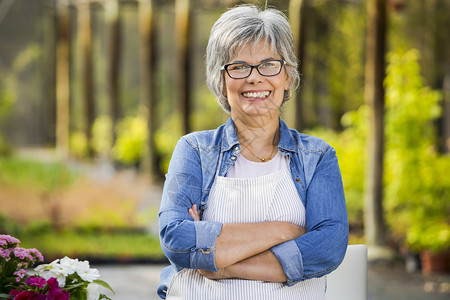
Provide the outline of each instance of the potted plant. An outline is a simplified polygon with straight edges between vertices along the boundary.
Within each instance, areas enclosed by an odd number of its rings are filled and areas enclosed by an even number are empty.
[[[419,222],[412,226],[407,233],[406,240],[408,245],[413,251],[417,251],[420,255],[422,271],[425,274],[436,272],[450,272],[450,225],[444,221],[429,221],[427,222]]]

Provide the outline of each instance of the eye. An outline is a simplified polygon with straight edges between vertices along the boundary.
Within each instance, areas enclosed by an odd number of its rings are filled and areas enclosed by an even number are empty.
[[[247,70],[250,66],[245,64],[233,64],[228,67],[228,70],[233,71]]]
[[[277,63],[279,62],[273,61],[266,61],[268,62],[264,62],[260,64],[260,68],[264,68],[265,69],[277,67]]]

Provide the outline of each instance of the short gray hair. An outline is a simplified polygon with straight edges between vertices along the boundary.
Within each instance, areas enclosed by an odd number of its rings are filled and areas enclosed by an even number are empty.
[[[206,51],[207,79],[206,79],[208,87],[217,98],[219,103],[225,111],[230,112],[230,107],[226,99],[223,94],[223,90],[225,86],[223,73],[220,68],[234,57],[247,45],[255,45],[261,41],[270,46],[272,52],[281,56],[286,62],[286,70],[290,80],[290,87],[293,91],[297,88],[299,80],[298,63],[295,53],[295,47],[293,35],[290,28],[288,20],[284,13],[276,9],[270,8],[264,10],[260,9],[254,5],[242,5],[231,9],[221,15],[212,27]]]

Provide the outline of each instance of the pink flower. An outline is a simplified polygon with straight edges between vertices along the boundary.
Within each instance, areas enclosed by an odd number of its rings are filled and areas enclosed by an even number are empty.
[[[13,248],[17,246],[20,242],[20,240],[9,235],[0,235],[0,247],[7,249],[8,248]]]
[[[24,291],[20,292],[17,290],[12,290],[9,294],[13,296],[14,296],[14,300],[47,300],[49,299],[48,296],[42,294],[36,293],[32,291]]]
[[[24,269],[21,269],[17,271],[12,274],[17,276],[16,279],[17,282],[20,282],[24,277],[27,273],[28,272]]]
[[[0,258],[5,258],[6,262],[7,261],[10,259],[11,249],[6,249],[0,248]]]
[[[41,277],[34,276],[30,276],[26,281],[27,284],[32,286],[36,286],[40,288],[45,287],[43,286],[47,283],[45,279]]]
[[[58,283],[56,279],[52,277],[53,278],[48,279],[47,283],[49,290],[48,288],[49,299],[56,300],[70,300],[70,293],[66,291],[62,291],[59,287]]]
[[[29,250],[21,247],[17,247],[13,249],[14,253],[14,256],[21,259],[22,260],[33,261],[34,259],[32,255],[27,251]]]
[[[42,262],[44,259],[42,254],[35,248],[30,248],[32,249],[28,249],[28,253],[33,257],[32,262],[37,261]]]

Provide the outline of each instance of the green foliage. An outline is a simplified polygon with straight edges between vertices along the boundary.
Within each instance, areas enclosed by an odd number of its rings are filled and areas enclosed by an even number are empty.
[[[447,173],[450,168],[450,157],[439,154],[436,150],[436,134],[433,122],[441,113],[439,102],[442,96],[425,85],[420,75],[419,54],[416,50],[392,52],[388,55],[389,64],[385,81],[386,91],[386,129],[385,178],[386,182],[385,197],[386,219],[394,234],[404,236],[406,229],[407,242],[412,242],[417,248],[419,244],[425,245],[431,241],[439,239],[432,237],[433,232],[428,230],[424,231],[417,226],[433,222],[433,227],[448,228],[448,215],[450,211],[448,200],[450,196],[450,178]],[[422,236],[424,242],[417,241],[413,236]],[[450,235],[446,234],[447,242],[450,243]],[[439,231],[435,232],[436,236],[440,235]],[[418,235],[419,230],[424,234]]]
[[[46,232],[39,234],[25,234],[18,236],[22,242],[23,247],[31,247],[39,249],[47,259],[57,258],[62,256],[77,257],[80,259],[85,259],[90,257],[105,258],[144,258],[161,259],[164,257],[159,242],[159,238],[142,231],[120,231],[112,233],[101,231],[90,232],[71,230],[65,230],[61,232]]]
[[[0,90],[0,125],[2,124],[1,123],[7,116],[9,114],[14,103],[14,98],[4,90]],[[1,133],[0,134],[0,156],[7,156],[11,154],[13,150],[11,145],[8,143],[6,141],[3,137]]]
[[[435,221],[425,221],[424,223],[414,224],[410,229],[407,234],[406,239],[407,243],[412,249],[416,251],[420,251],[424,249],[430,250],[434,252],[438,252],[450,248],[450,225],[444,222]]]
[[[88,152],[88,143],[87,138],[84,132],[80,131],[75,131],[70,134],[69,143],[69,147],[71,154],[78,158],[82,158],[87,156]]]
[[[18,234],[22,232],[22,227],[18,224],[6,216],[1,213],[0,214],[0,233],[7,233],[10,235],[17,236]]]
[[[332,1],[323,1],[313,5],[307,4],[305,35],[306,40],[302,63],[302,71],[305,82],[303,88],[302,106],[303,112],[303,123],[306,128],[311,128],[318,125],[330,127],[336,130],[340,128],[339,120],[345,112],[357,109],[364,101],[364,60],[366,20],[365,4],[361,1],[352,3]]]
[[[97,118],[94,123],[92,129],[92,145],[95,152],[99,154],[104,156],[108,156],[112,148],[113,139],[112,134],[112,121],[110,117],[106,115],[102,115]]]
[[[172,154],[174,149],[177,142],[181,136],[181,119],[178,114],[173,114],[165,120],[162,125],[155,133],[155,146],[159,156],[161,158],[160,167],[166,174]]]
[[[420,68],[418,63],[419,55],[416,50],[392,52],[388,55],[389,63],[385,82],[386,92],[386,113],[385,134],[386,138],[385,157],[385,192],[384,203],[386,220],[394,236],[400,239],[406,238],[406,242],[416,250],[427,248],[434,250],[444,249],[450,245],[449,220],[450,178],[447,173],[450,168],[450,157],[436,152],[436,134],[433,122],[441,114],[439,102],[441,98],[440,94],[425,86],[420,75]],[[366,163],[365,150],[367,130],[368,108],[362,105],[359,110],[346,113],[341,120],[344,131],[338,134],[324,130],[314,130],[307,133],[324,138],[336,149],[341,169],[346,197],[350,223],[358,223],[363,211],[364,173]]]
[[[210,89],[204,88],[198,90],[195,97],[195,105],[194,110],[190,117],[190,122],[193,131],[206,130],[214,129],[223,124],[228,119],[229,115],[223,110],[209,90]]]
[[[5,140],[0,134],[0,156],[8,156],[12,154],[13,153],[13,149],[12,145],[11,145],[5,141]]]
[[[136,208],[134,202],[123,200],[120,204],[113,207],[107,207],[103,205],[95,204],[86,209],[83,214],[76,221],[75,226],[86,232],[94,232],[100,230],[113,230],[121,228],[129,228],[138,227],[142,224],[138,224],[138,217],[136,214]]]
[[[117,136],[116,142],[113,148],[113,154],[116,161],[124,165],[135,165],[139,163],[147,148],[148,136],[148,127],[146,118],[141,116],[137,116],[133,117],[128,117],[122,120],[118,123],[116,128]]]
[[[3,120],[7,115],[10,111],[14,103],[14,98],[4,90],[0,90],[0,120]]]
[[[35,160],[19,158],[20,157],[11,156],[13,157],[4,158],[0,157],[0,184],[6,184],[14,186],[24,187],[47,193],[66,187],[73,183],[76,177],[76,173],[72,171],[64,164],[60,162],[48,162],[46,163]]]
[[[341,7],[336,13],[336,20],[334,25],[330,29],[331,31],[329,40],[332,56],[328,51],[325,55],[329,69],[328,76],[328,80],[330,91],[330,96],[331,104],[338,117],[346,111],[355,109],[363,103],[364,85],[364,42],[366,26],[365,11],[365,7],[361,5],[346,5]]]
[[[348,215],[350,224],[357,225],[362,225],[363,213],[364,175],[364,167],[366,163],[366,157],[364,153],[367,129],[366,118],[368,110],[366,106],[362,106],[358,111],[349,112],[344,115],[342,119],[342,125],[347,128],[341,133],[336,133],[329,129],[317,129],[305,132],[305,133],[322,138],[335,148],[339,160],[346,200]]]

